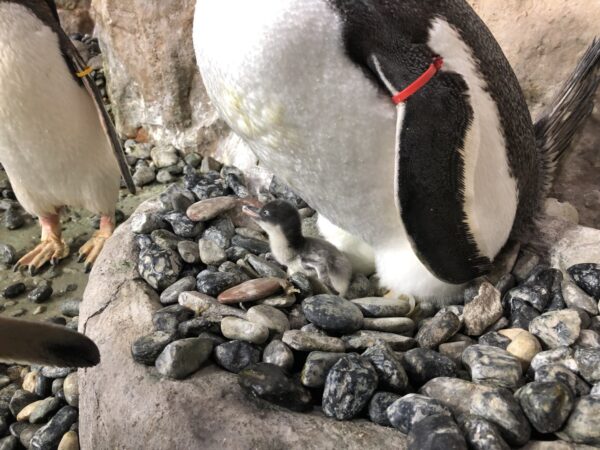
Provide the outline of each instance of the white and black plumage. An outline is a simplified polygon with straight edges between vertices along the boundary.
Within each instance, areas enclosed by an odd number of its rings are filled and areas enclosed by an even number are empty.
[[[35,364],[63,367],[89,367],[100,363],[100,355],[97,346],[87,337],[67,327],[45,323],[39,323],[0,317],[0,363]]]
[[[582,65],[586,66],[573,75],[571,88],[557,110],[552,111],[552,126],[534,127],[523,95],[511,67],[487,27],[464,0],[258,0],[197,0],[194,40],[198,64],[211,99],[228,125],[248,143],[263,165],[282,178],[319,212],[322,233],[347,253],[374,259],[382,284],[396,291],[423,296],[444,296],[457,291],[461,284],[486,273],[509,238],[519,239],[528,228],[546,192],[551,156],[570,142],[570,134],[584,118],[597,82],[599,46],[594,44]],[[444,65],[428,83],[406,101],[395,106],[390,98],[424,73],[437,55],[443,57]]]
[[[287,202],[279,200],[275,200],[265,204],[261,209],[248,206],[244,206],[244,212],[255,220],[268,235],[272,254],[280,264],[287,266],[290,274],[300,272],[310,277],[316,277],[332,292],[336,294],[345,295],[349,285],[352,274],[352,266],[346,256],[331,244],[321,239],[303,236],[300,214],[294,206]]]
[[[133,187],[117,136],[102,103],[101,97],[93,81],[82,73],[85,66],[75,48],[60,26],[54,0],[0,0],[0,162],[5,169],[18,200],[27,211],[39,218],[42,229],[42,243],[20,260],[16,267],[25,266],[34,271],[47,262],[55,263],[68,255],[69,249],[61,237],[59,213],[62,206],[81,207],[102,216],[100,229],[80,251],[88,269],[114,229],[114,213],[118,198],[120,170],[132,191]]]

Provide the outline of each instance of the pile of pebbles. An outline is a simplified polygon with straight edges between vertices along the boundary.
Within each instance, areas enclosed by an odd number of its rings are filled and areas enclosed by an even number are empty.
[[[76,370],[67,368],[7,366],[0,364],[0,450],[16,450],[24,448],[35,450],[79,450],[78,425],[78,407],[79,403],[78,376]]]
[[[569,268],[567,277],[560,271],[542,264],[537,256],[522,250],[511,271],[494,284],[481,279],[464,290],[464,304],[432,309],[408,297],[383,298],[375,280],[356,274],[346,299],[318,291],[303,274],[290,275],[270,256],[267,238],[240,214],[241,204],[256,202],[248,194],[241,172],[226,166],[221,171],[187,172],[182,186],[173,185],[160,196],[160,210],[136,214],[131,220],[139,250],[138,273],[159,293],[163,307],[153,315],[154,330],[135,341],[130,352],[137,363],[155,367],[160,375],[173,379],[186,379],[211,361],[228,371],[238,374],[240,385],[249,396],[297,411],[320,409],[326,416],[341,420],[365,418],[408,434],[409,448],[509,448],[535,440],[548,441],[563,440],[600,447],[600,265],[582,264]],[[288,189],[272,190],[261,201],[280,196],[306,208]]]

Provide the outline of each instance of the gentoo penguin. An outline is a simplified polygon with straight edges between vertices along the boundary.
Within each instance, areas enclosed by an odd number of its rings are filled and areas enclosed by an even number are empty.
[[[268,234],[272,254],[280,264],[287,266],[290,274],[300,272],[310,277],[316,277],[334,294],[345,295],[349,285],[352,274],[352,267],[349,260],[333,245],[321,239],[303,236],[300,214],[292,204],[281,200],[274,200],[259,208],[244,206],[243,211],[252,218]]]
[[[0,362],[22,364],[37,364],[64,367],[89,367],[98,364],[100,360],[100,355],[97,346],[86,336],[63,326],[54,325],[46,323],[39,323],[0,317]]]
[[[193,38],[197,61],[210,98],[226,122],[250,146],[262,164],[287,182],[322,218],[322,230],[331,242],[344,243],[346,254],[359,246],[370,248],[382,283],[391,290],[423,297],[445,297],[458,293],[462,284],[486,273],[509,239],[525,239],[551,181],[556,159],[568,146],[573,133],[591,108],[592,94],[597,86],[600,43],[595,42],[541,121],[534,127],[522,92],[507,59],[484,23],[464,0],[197,0]],[[340,229],[344,239],[333,237]]]
[[[16,268],[24,266],[34,272],[48,262],[55,263],[69,254],[69,248],[61,237],[60,210],[63,206],[81,207],[101,215],[100,228],[79,251],[81,259],[85,259],[85,266],[88,270],[115,227],[114,216],[119,188],[119,171],[123,174],[130,191],[134,189],[116,132],[104,107],[99,92],[79,54],[60,26],[54,0],[0,0],[0,162],[6,171],[17,198],[26,211],[38,217],[41,227],[41,243],[18,261]]]

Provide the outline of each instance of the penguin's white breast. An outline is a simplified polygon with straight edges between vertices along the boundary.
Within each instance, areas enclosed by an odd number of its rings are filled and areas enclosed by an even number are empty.
[[[394,203],[395,143],[396,110],[391,100],[380,93],[375,86],[345,54],[340,19],[324,0],[265,0],[254,2],[243,1],[199,0],[196,11],[194,41],[199,66],[209,93],[215,105],[232,128],[246,140],[266,166],[289,183],[309,204],[325,214],[334,223],[343,223],[345,230],[366,237],[371,244],[394,235],[403,235],[403,227]]]
[[[64,205],[86,208],[94,212],[112,213],[118,195],[119,173],[117,165],[101,126],[92,100],[83,88],[76,83],[60,51],[57,35],[24,6],[17,3],[0,2],[0,162],[4,165],[19,200],[30,213],[39,214],[53,212],[56,207]]]

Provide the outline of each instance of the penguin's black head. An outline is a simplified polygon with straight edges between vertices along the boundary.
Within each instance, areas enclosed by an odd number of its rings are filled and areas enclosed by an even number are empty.
[[[302,233],[302,225],[300,215],[296,208],[291,203],[281,200],[276,200],[266,203],[261,209],[249,206],[243,206],[243,212],[251,217],[271,236],[276,233],[282,233],[292,246],[301,242],[303,238]]]

